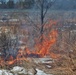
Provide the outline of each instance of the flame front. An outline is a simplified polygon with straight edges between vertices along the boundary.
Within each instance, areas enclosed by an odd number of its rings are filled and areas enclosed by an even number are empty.
[[[44,38],[44,40],[41,45],[41,47],[39,43],[39,47],[37,44],[38,49],[40,46],[41,48],[37,53],[42,57],[44,57],[46,55],[50,55],[50,49],[53,44],[55,44],[57,35],[57,31],[55,30],[53,30],[49,35],[49,39],[46,38],[48,37]],[[51,37],[50,38],[50,36],[51,36]]]
[[[20,50],[19,49],[18,54],[15,60],[12,56],[10,56],[9,61],[8,61],[4,64],[10,65],[15,64],[13,63],[24,61],[24,60],[27,61],[27,57],[32,54],[37,55],[40,57],[43,57],[48,55],[53,58],[57,58],[59,56],[55,54],[50,51],[52,46],[56,43],[58,33],[57,30],[54,29],[50,31],[48,35],[49,36],[43,35],[43,39],[42,43],[38,43],[35,45],[35,49],[37,49],[32,51],[28,48],[27,48],[24,50]],[[51,27],[50,26],[58,24],[57,23],[57,21],[51,21],[51,22],[48,27],[45,26],[45,28]],[[3,62],[6,62],[2,59],[1,58],[0,65],[3,66]]]

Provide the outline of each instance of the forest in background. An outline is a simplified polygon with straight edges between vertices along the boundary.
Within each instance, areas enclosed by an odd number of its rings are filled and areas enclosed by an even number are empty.
[[[37,7],[35,1],[37,0],[15,0],[17,1],[11,0],[8,1],[2,0],[0,2],[0,9],[12,9],[10,8],[15,9],[28,9],[35,8],[36,10]],[[53,10],[57,9],[55,10],[61,10],[59,9],[64,10],[75,10],[76,8],[76,0],[56,0],[54,4],[52,5],[51,9],[55,9]],[[47,0],[49,1],[51,0]],[[53,1],[54,1],[55,0],[53,0]]]

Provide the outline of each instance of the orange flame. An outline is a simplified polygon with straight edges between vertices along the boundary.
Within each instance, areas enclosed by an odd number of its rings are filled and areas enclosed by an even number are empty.
[[[49,50],[52,45],[56,42],[57,32],[58,31],[54,30],[49,34],[49,41],[46,37],[45,40],[41,43],[43,44],[39,45],[41,44],[37,45],[38,50],[39,49],[41,50],[39,50],[36,52],[42,56],[40,57],[44,57],[44,56],[49,54],[50,51]],[[50,38],[50,36],[51,36],[51,37]],[[43,46],[41,46],[41,45],[42,45]],[[41,49],[40,48],[41,47]]]
[[[60,55],[59,54],[55,54],[51,52],[50,55],[51,58],[56,59],[60,57]]]
[[[58,34],[57,30],[53,30],[55,29],[51,30],[51,31],[48,35],[47,37],[43,35],[43,40],[41,44],[39,43],[36,44],[35,47],[36,50],[34,51],[32,51],[28,48],[27,48],[24,50],[20,50],[19,49],[18,54],[16,58],[17,59],[13,59],[13,58],[11,55],[8,62],[7,60],[7,64],[9,65],[12,65],[17,62],[23,61],[23,60],[27,61],[27,57],[25,57],[27,53],[27,55],[34,54],[36,54],[40,56],[41,57],[47,56],[48,55],[53,58],[57,58],[60,56],[55,54],[51,52],[50,51],[51,47],[56,43],[57,36]],[[51,20],[49,24],[48,23],[48,27],[46,24],[44,28],[47,28],[53,26],[51,25],[56,25],[57,23],[57,21],[55,21]],[[0,63],[0,64],[4,65],[1,63],[4,62],[3,59]]]

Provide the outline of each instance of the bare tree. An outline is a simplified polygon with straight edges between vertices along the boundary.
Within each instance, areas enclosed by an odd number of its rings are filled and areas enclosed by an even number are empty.
[[[41,26],[40,33],[42,38],[41,39],[41,43],[43,39],[44,26],[45,24],[44,20],[48,11],[54,3],[56,1],[54,0],[35,0],[36,4],[40,11],[40,16]]]

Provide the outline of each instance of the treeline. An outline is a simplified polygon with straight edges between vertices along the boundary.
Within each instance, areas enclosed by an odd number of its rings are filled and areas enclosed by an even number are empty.
[[[34,0],[23,0],[25,1],[21,0],[17,1],[16,3],[12,0],[7,1],[9,2],[0,2],[0,8],[3,9],[9,9],[13,8],[11,9],[15,8],[19,9],[17,8],[22,9],[27,8],[28,9],[33,7],[35,3],[34,4]]]
[[[12,8],[21,9],[25,9],[36,8],[37,7],[35,1],[37,0],[17,0],[15,3],[14,0],[10,0],[7,2],[0,2],[0,8],[3,9],[7,9],[5,8],[11,9]],[[52,5],[51,9],[62,9],[66,10],[69,9],[67,10],[72,9],[76,9],[76,0],[56,0],[54,4]],[[49,1],[51,0],[47,0]],[[44,1],[45,1],[46,0],[44,0]],[[46,5],[46,4],[45,3],[45,5]]]
[[[56,0],[53,6],[52,5],[52,9],[60,9],[69,10],[72,9],[70,10],[75,9],[76,9],[76,0]]]

